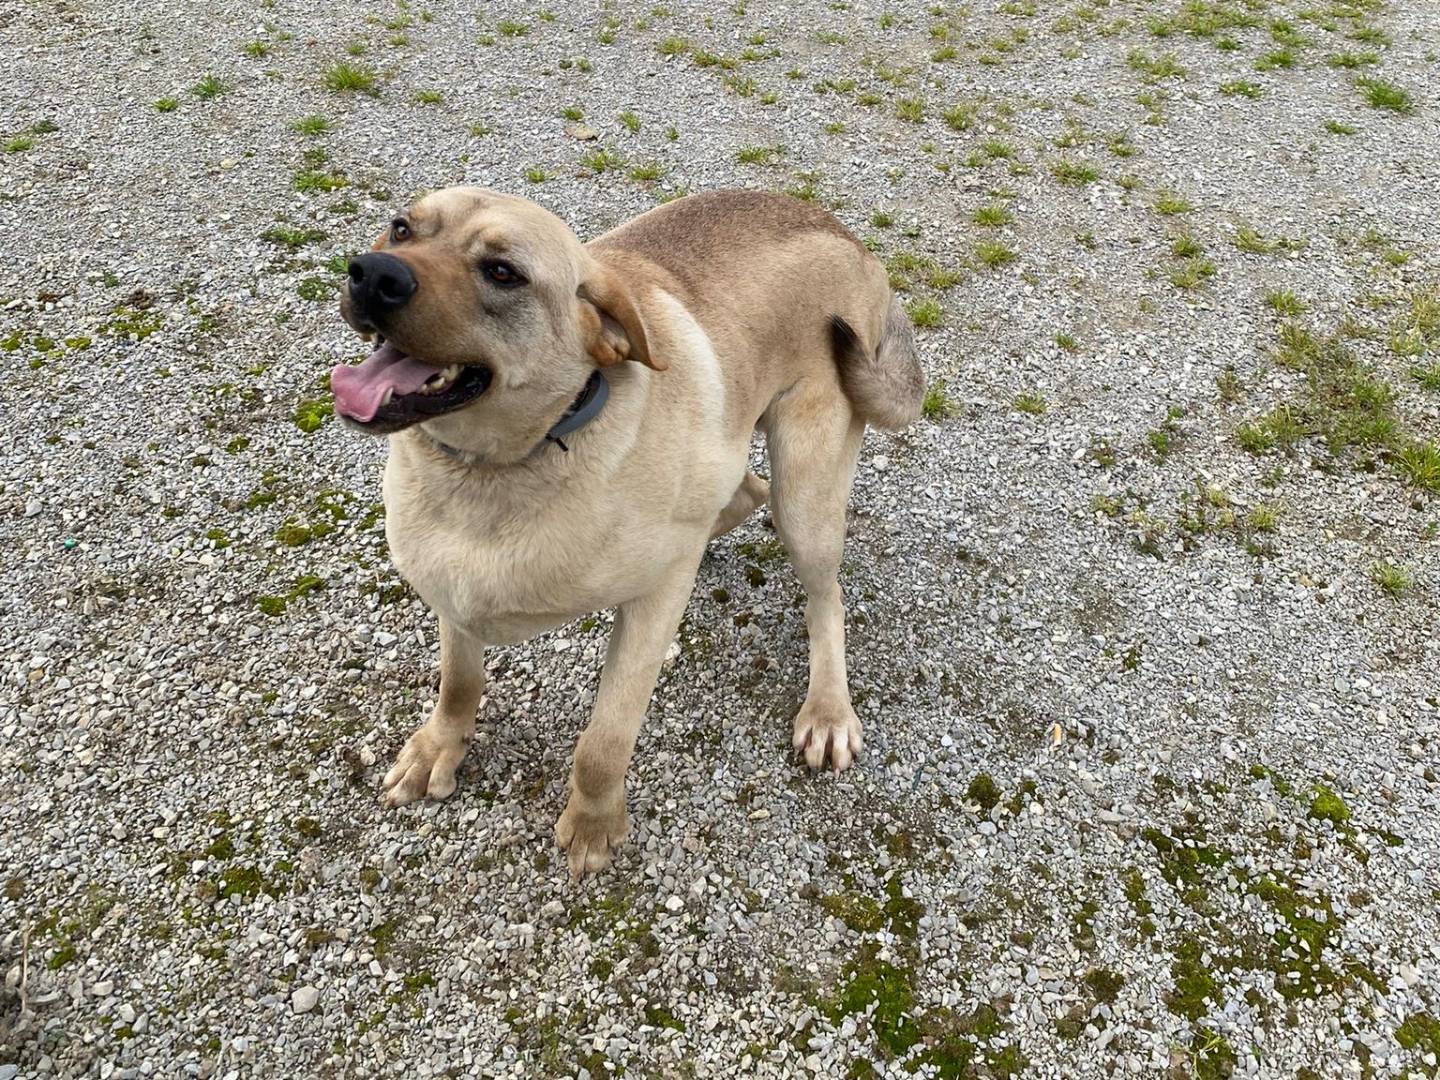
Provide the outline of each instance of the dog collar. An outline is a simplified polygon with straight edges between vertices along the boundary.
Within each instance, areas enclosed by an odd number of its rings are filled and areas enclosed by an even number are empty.
[[[603,372],[597,368],[592,373],[579,394],[559,420],[548,431],[536,450],[546,443],[555,443],[563,451],[568,453],[568,447],[562,438],[591,422],[602,410],[608,398],[609,386]],[[448,457],[467,465],[476,463],[474,456],[468,452],[445,443],[426,432],[426,437],[437,450]]]

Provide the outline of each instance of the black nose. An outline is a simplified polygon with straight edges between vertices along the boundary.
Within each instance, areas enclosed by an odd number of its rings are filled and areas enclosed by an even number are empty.
[[[402,260],[390,254],[371,252],[352,258],[348,264],[349,286],[352,301],[361,314],[372,319],[386,315],[406,304],[418,289],[418,283],[410,267]]]

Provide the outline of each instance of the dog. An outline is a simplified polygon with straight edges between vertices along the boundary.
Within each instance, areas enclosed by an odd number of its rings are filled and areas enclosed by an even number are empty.
[[[439,617],[441,682],[434,712],[407,740],[383,782],[383,800],[391,807],[452,794],[485,687],[484,648],[520,642],[596,609],[618,609],[591,716],[576,745],[567,802],[553,834],[575,879],[604,869],[629,830],[624,779],[662,661],[681,621],[706,544],[771,501],[773,521],[806,593],[810,682],[793,727],[793,747],[811,768],[846,769],[863,746],[847,683],[843,596],[838,582],[849,495],[865,425],[897,431],[919,417],[926,387],[910,324],[879,261],[830,213],[787,196],[735,189],[696,194],[664,204],[585,244],[560,218],[532,202],[474,186],[430,193],[392,221],[370,251],[350,260],[340,308],[345,322],[377,345],[365,362],[335,367],[331,380],[337,413],[357,429],[391,437],[383,484],[388,548],[399,572]],[[754,431],[765,435],[770,482],[747,469]]]

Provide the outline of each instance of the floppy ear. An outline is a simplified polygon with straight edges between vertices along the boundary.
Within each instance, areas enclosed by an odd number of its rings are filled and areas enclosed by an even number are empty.
[[[628,288],[614,271],[597,265],[577,290],[585,329],[587,351],[600,366],[607,366],[626,360],[637,361],[658,371],[667,369],[669,365],[650,353],[645,326]]]

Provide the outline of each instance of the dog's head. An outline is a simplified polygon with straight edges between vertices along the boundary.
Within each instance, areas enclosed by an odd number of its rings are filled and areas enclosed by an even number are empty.
[[[630,360],[663,368],[650,354],[644,324],[624,279],[593,256],[560,219],[529,201],[478,188],[456,187],[430,194],[392,220],[370,252],[351,259],[340,314],[353,329],[377,339],[377,349],[360,365],[335,367],[331,379],[337,412],[357,427],[385,435],[420,422],[444,442],[499,464],[524,458],[562,414],[593,368]]]

